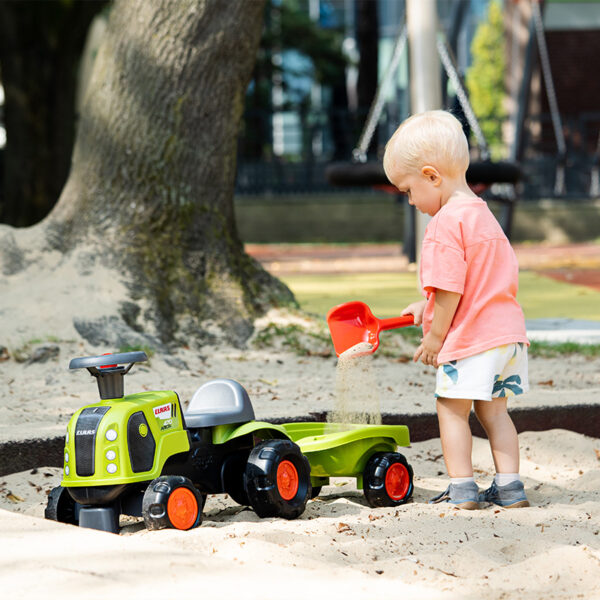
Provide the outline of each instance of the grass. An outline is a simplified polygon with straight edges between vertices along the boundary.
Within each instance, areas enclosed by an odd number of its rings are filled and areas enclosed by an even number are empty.
[[[315,275],[290,275],[282,278],[294,293],[302,309],[323,319],[330,307],[353,300],[360,300],[368,304],[375,315],[382,318],[398,316],[404,307],[419,298],[416,273],[369,273],[365,274]],[[519,301],[523,308],[526,319],[551,318],[569,318],[587,320],[600,320],[600,292],[586,287],[559,282],[529,271],[522,271],[520,275]],[[571,343],[532,342],[529,354],[533,357],[552,357],[576,354],[592,357],[600,357],[600,345]],[[399,349],[389,333],[381,339],[380,354],[400,358],[406,354],[406,347]],[[397,331],[407,343],[417,346],[421,333],[420,329],[410,327]],[[298,338],[298,332],[287,332],[285,336],[288,346],[301,353],[303,345]],[[277,336],[284,332],[270,331]],[[383,342],[389,339],[391,343]]]
[[[389,274],[385,273],[367,273],[369,274],[311,275],[299,275],[287,276],[282,278],[294,293],[302,308],[307,311],[324,317],[328,310],[335,305],[352,300],[360,300],[368,304],[376,315],[382,317],[397,316],[404,307],[419,297],[415,275],[408,273]]]
[[[56,336],[50,335],[41,338],[34,338],[27,341],[25,345],[29,346],[36,345],[48,342],[55,343],[59,343],[64,340],[62,340]]]
[[[527,319],[564,317],[569,318],[587,320],[600,320],[600,292],[584,286],[570,284],[556,281],[529,271],[525,271],[520,274],[520,285],[518,299],[522,306]]]
[[[302,308],[307,311],[324,317],[328,310],[335,305],[353,300],[361,300],[368,304],[376,316],[383,318],[399,315],[402,308],[421,297],[417,288],[417,277],[415,273],[369,273],[363,274],[319,275],[289,275],[282,278],[294,293]],[[587,320],[600,320],[600,292],[586,287],[559,282],[532,272],[525,271],[520,273],[520,286],[518,298],[527,319],[564,317]]]
[[[594,344],[581,344],[570,342],[560,342],[562,343],[550,342],[532,341],[529,350],[529,355],[533,357],[549,358],[577,354],[592,358],[596,358],[600,356],[600,345]]]

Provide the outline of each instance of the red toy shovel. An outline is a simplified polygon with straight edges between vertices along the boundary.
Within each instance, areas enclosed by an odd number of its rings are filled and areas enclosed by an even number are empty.
[[[327,321],[336,354],[338,356],[347,350],[360,343],[370,343],[373,347],[362,354],[374,353],[379,345],[379,331],[407,326],[415,324],[413,315],[382,319],[375,318],[367,304],[357,301],[337,305],[327,313]]]

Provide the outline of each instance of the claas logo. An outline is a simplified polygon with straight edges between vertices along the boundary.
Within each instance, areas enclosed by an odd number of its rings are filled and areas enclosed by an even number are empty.
[[[155,417],[163,420],[171,417],[172,405],[169,403],[153,408]]]

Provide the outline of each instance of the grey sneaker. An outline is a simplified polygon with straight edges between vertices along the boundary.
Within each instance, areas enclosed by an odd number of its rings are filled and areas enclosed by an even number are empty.
[[[430,504],[435,503],[447,502],[459,508],[469,510],[478,509],[479,505],[478,501],[479,491],[477,484],[474,482],[467,482],[458,484],[450,484],[444,492],[436,496],[429,501]]]
[[[504,486],[498,486],[494,480],[490,487],[479,495],[479,502],[485,502],[495,504],[505,508],[513,508],[526,507],[530,506],[524,491],[524,486],[522,481],[514,481]]]

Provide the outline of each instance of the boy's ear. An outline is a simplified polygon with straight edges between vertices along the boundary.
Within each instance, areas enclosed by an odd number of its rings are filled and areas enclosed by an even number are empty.
[[[438,170],[434,167],[429,165],[424,165],[421,170],[421,174],[436,187],[442,184],[442,179],[440,174]]]

